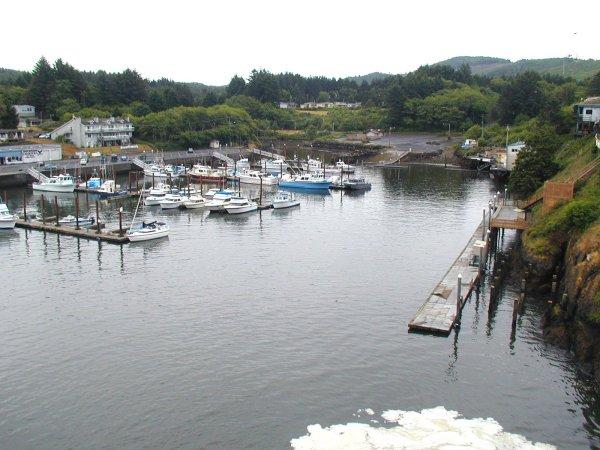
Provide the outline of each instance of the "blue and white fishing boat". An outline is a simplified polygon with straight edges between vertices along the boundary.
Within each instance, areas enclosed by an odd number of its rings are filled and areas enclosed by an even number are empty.
[[[286,177],[283,177],[279,183],[279,188],[294,188],[307,189],[324,190],[328,190],[331,185],[331,181],[323,178],[324,177],[318,177],[311,174],[301,174],[303,175],[298,175]]]

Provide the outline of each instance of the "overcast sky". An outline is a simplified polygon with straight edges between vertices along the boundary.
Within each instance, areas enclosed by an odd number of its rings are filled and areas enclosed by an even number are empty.
[[[374,72],[405,73],[422,65],[461,55],[505,57],[512,60],[573,55],[582,58],[600,58],[600,48],[597,37],[582,27],[583,10],[563,2],[560,8],[550,1],[519,0],[485,1],[406,1],[250,0],[185,1],[81,0],[30,0],[25,2],[9,1],[2,4],[3,45],[0,54],[0,67],[29,70],[42,54],[52,62],[59,57],[82,70],[120,71],[126,68],[135,69],[147,78],[167,77],[179,81],[194,81],[216,85],[227,84],[234,74],[246,77],[253,68],[264,68],[274,72],[288,71],[302,74],[340,77]]]

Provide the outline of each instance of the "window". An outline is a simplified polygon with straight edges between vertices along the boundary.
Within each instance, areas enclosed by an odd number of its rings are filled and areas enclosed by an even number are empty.
[[[587,109],[586,111],[586,115],[591,115],[592,113],[592,109]]]
[[[583,114],[583,107],[579,107],[578,110],[578,112],[580,115]]]

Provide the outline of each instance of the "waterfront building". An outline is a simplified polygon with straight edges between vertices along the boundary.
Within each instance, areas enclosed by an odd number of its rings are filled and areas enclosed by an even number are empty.
[[[507,145],[506,152],[505,163],[505,167],[507,171],[512,171],[515,165],[516,160],[520,151],[527,146],[524,141],[518,141],[511,144]]]
[[[0,147],[0,165],[8,165],[24,163],[35,163],[62,160],[62,148],[60,144],[27,144],[25,145],[13,145]]]
[[[17,129],[0,129],[0,142],[3,143],[11,141],[19,141],[24,140],[24,132]]]
[[[15,110],[17,115],[19,119],[18,126],[20,128],[25,128],[32,125],[39,125],[42,121],[36,117],[36,111],[35,106],[31,105],[12,105]]]
[[[575,110],[577,118],[576,132],[579,134],[586,134],[594,132],[594,124],[600,121],[600,97],[590,97],[575,105]]]
[[[55,140],[61,137],[71,142],[76,146],[82,148],[88,148],[121,145],[129,145],[132,139],[134,127],[128,118],[102,118],[84,119],[74,116],[72,119],[54,130],[50,133],[51,139]]]

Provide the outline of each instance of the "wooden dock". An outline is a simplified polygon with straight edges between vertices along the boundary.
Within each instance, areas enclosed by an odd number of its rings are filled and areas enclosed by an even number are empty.
[[[487,223],[484,219],[469,240],[466,246],[421,307],[409,323],[409,332],[420,332],[444,335],[448,335],[455,324],[466,301],[477,284],[486,261],[489,236],[483,241],[484,231]]]
[[[117,244],[129,243],[129,239],[125,235],[120,236],[118,231],[104,231],[91,228],[84,228],[76,229],[75,227],[45,223],[37,220],[29,220],[17,219],[15,226],[19,228],[49,232],[82,238],[107,242]]]

